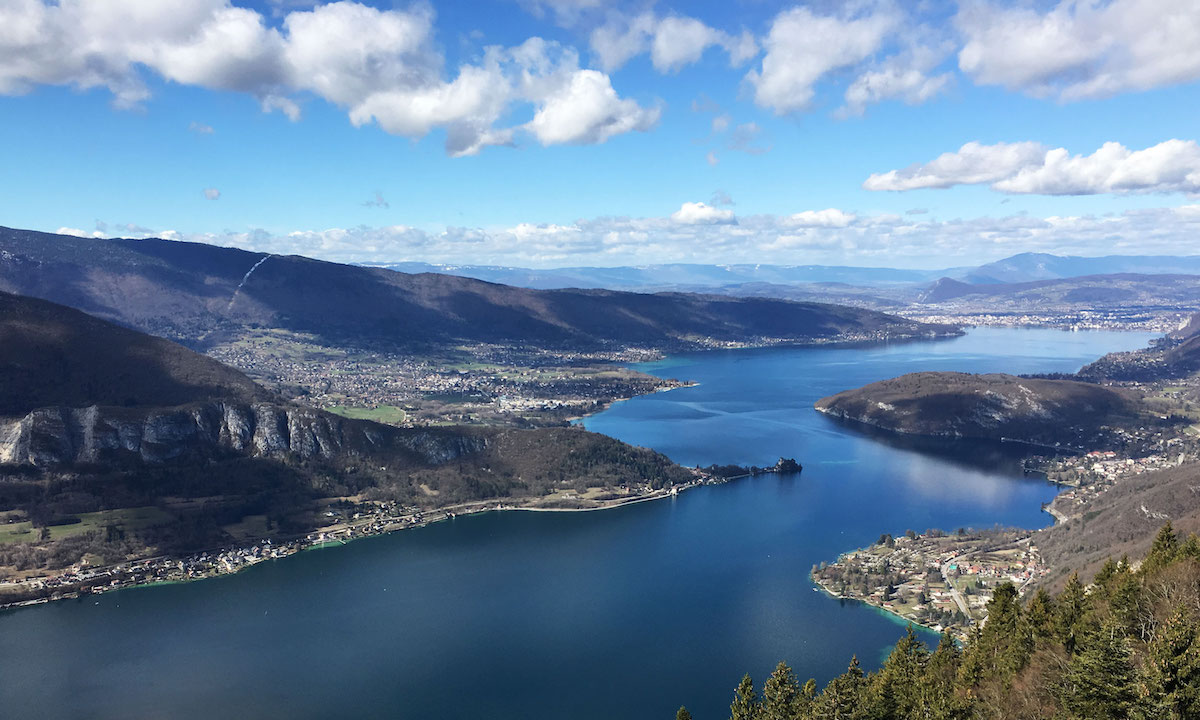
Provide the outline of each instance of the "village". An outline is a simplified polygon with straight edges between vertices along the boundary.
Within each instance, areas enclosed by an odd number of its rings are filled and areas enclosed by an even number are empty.
[[[614,401],[684,385],[625,368],[630,364],[658,359],[659,353],[635,348],[588,352],[510,347],[486,344],[470,345],[432,355],[385,352],[353,347],[329,347],[308,336],[272,330],[211,349],[208,354],[240,369],[259,382],[298,402],[341,414],[407,426],[451,423],[532,426],[561,425],[574,418],[599,411]]]
[[[1195,311],[1192,307],[1140,309],[1068,309],[1040,308],[1034,311],[1022,310],[999,312],[989,304],[959,302],[930,305],[915,305],[897,310],[896,314],[923,322],[956,324],[966,326],[997,327],[1036,327],[1078,331],[1087,330],[1136,331],[1162,333],[1173,331]]]
[[[812,577],[820,588],[834,597],[864,602],[917,624],[965,638],[970,628],[986,618],[986,606],[996,586],[1009,581],[1020,589],[1048,572],[1030,541],[1031,532],[1022,530],[959,531],[949,534],[935,529],[920,535],[911,530],[897,537],[885,534],[872,546],[845,553],[832,563],[823,563],[812,568]]]

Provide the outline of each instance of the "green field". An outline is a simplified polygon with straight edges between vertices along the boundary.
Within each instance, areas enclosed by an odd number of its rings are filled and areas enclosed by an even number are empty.
[[[78,514],[79,523],[50,526],[50,539],[55,540],[102,529],[111,525],[120,527],[126,530],[132,530],[166,524],[174,521],[175,517],[157,507],[139,507]],[[40,538],[40,529],[35,529],[30,521],[24,521],[0,525],[0,544],[36,541]]]
[[[326,409],[341,416],[353,419],[368,420],[394,425],[402,423],[406,417],[405,411],[399,407],[386,405],[372,408],[364,407],[332,406]]]

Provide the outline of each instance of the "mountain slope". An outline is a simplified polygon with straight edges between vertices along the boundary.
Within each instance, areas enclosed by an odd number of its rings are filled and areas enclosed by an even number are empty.
[[[832,416],[864,423],[892,431],[919,435],[1017,440],[1044,444],[1096,442],[1099,429],[1104,426],[1125,423],[1140,415],[1137,397],[1127,392],[1076,381],[1032,379],[1000,374],[979,375],[947,372],[918,372],[871,384],[821,399],[816,404],[816,410]]]
[[[1076,571],[1087,581],[1106,559],[1127,555],[1135,558],[1144,555],[1164,521],[1169,520],[1178,532],[1200,532],[1200,464],[1193,463],[1128,477],[1088,502],[1082,515],[1034,533],[1034,542],[1041,552],[1045,561],[1059,572],[1046,580],[1048,584],[1060,583],[1070,571]]]
[[[264,398],[265,393],[242,373],[174,343],[114,325],[61,305],[0,292],[0,366],[5,381],[0,385],[0,417],[24,414],[47,405],[169,406],[219,398],[246,401]]]
[[[555,494],[565,489],[581,495],[596,487],[617,498],[617,486],[660,489],[695,478],[660,454],[575,428],[528,430],[447,427],[403,428],[347,418],[286,402],[257,386],[240,373],[183,347],[38,299],[0,294],[0,519],[17,528],[27,524],[26,536],[0,537],[0,579],[18,572],[50,571],[95,555],[109,562],[152,554],[184,553],[246,540],[228,530],[250,516],[270,519],[255,537],[303,534],[328,522],[318,511],[331,500],[373,509],[382,502],[433,508],[493,498],[526,503],[560,502]],[[126,526],[126,510],[151,507],[159,521],[152,527]],[[108,518],[91,530],[84,517]],[[79,529],[63,533],[52,529],[74,525]]]
[[[194,344],[221,341],[251,326],[278,328],[315,335],[329,344],[357,343],[388,348],[485,342],[581,348],[631,344],[658,348],[703,346],[706,342],[743,343],[766,339],[801,342],[868,337],[908,337],[950,330],[944,326],[931,326],[872,311],[815,303],[798,303],[769,299],[666,294],[649,295],[598,290],[537,291],[436,274],[409,275],[384,269],[342,265],[293,256],[269,256],[233,249],[162,240],[99,240],[0,228],[0,289],[51,300],[148,332]]]

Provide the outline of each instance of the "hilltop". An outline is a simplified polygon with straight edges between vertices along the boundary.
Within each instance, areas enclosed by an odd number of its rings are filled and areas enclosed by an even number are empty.
[[[600,290],[532,290],[442,274],[414,274],[167,240],[94,239],[0,228],[0,290],[51,300],[147,332],[203,348],[260,328],[275,328],[317,337],[324,345],[364,345],[382,349],[406,349],[474,343],[495,343],[583,349],[630,345],[666,349],[702,347],[717,343],[799,342],[922,336],[955,332],[953,327],[927,325],[874,311],[820,303],[668,293],[646,294]]]
[[[971,374],[947,372],[918,372],[848,390],[817,401],[816,410],[835,417],[860,422],[895,432],[919,435],[1014,440],[1040,444],[1077,446],[1090,441],[1106,426],[1120,426],[1133,422],[1143,413],[1137,397],[1130,392],[1077,381],[1034,379],[1001,374]]]
[[[0,385],[0,416],[21,416],[37,408],[52,405],[97,405],[126,407],[169,406],[220,398],[243,401],[262,399],[267,394],[242,373],[177,344],[105,322],[76,310],[41,300],[0,292],[0,363],[5,381]]]

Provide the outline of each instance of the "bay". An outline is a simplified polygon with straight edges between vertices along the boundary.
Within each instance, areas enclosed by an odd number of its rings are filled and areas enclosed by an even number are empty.
[[[744,671],[762,679],[779,659],[821,682],[842,671],[852,653],[876,667],[905,626],[870,608],[815,593],[807,575],[812,565],[890,532],[998,524],[1040,528],[1051,520],[1039,507],[1056,492],[1046,482],[1021,476],[1019,446],[891,438],[834,422],[812,411],[814,400],[836,391],[915,370],[1069,372],[1106,352],[1145,346],[1150,334],[978,328],[953,340],[852,347],[715,351],[682,355],[642,366],[648,372],[699,383],[692,387],[636,398],[583,421],[587,428],[659,450],[682,464],[772,464],[780,456],[796,457],[806,468],[800,476],[766,476],[688,491],[674,499],[590,513],[488,513],[260,564],[239,575],[188,584],[135,589],[0,614],[0,716],[23,718],[276,718],[668,718],[684,703],[700,718],[724,718],[733,687]]]

